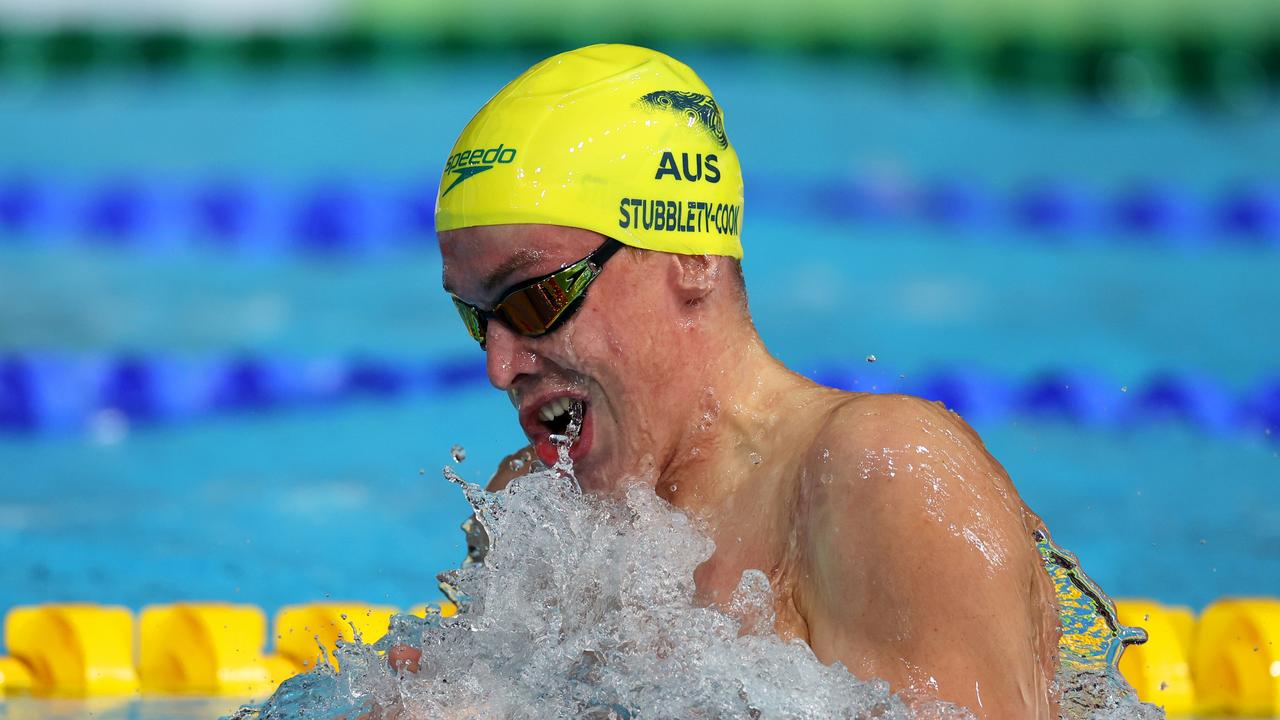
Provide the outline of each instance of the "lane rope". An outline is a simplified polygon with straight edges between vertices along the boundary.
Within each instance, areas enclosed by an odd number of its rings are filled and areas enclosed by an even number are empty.
[[[52,435],[92,431],[102,428],[174,424],[217,415],[323,408],[358,399],[433,396],[488,387],[484,360],[479,355],[419,360],[369,356],[327,357],[240,354],[219,356],[183,357],[158,354],[70,354],[30,352],[0,355],[0,433]],[[898,374],[879,366],[863,363],[810,367],[805,374],[825,385],[855,391],[907,393],[939,401],[975,424],[988,425],[1019,417],[1059,420],[1086,427],[1117,428],[1168,422],[1182,423],[1213,435],[1261,434],[1280,438],[1280,374],[1260,380],[1241,393],[1209,375],[1186,372],[1157,372],[1128,385],[1086,369],[1047,369],[1017,378],[972,368],[944,368],[908,375]]]
[[[67,245],[158,252],[185,248],[240,253],[294,253],[318,257],[343,258],[434,244],[435,181],[377,182],[341,178],[287,189],[249,180],[216,180],[198,183],[106,179],[99,182],[76,184],[22,176],[0,179],[0,246],[47,248]],[[977,233],[1055,244],[1129,244],[1165,247],[1280,247],[1280,183],[1250,182],[1227,187],[1214,196],[1196,194],[1167,183],[1142,180],[1109,192],[1061,179],[1034,180],[1003,190],[974,181],[943,177],[889,184],[869,177],[786,178],[756,176],[747,179],[746,206],[748,215],[776,220],[816,220],[857,225],[912,224],[941,231],[940,236],[958,243]]]

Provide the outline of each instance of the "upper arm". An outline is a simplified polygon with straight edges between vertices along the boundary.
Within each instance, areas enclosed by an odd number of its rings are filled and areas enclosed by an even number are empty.
[[[816,451],[827,451],[831,477],[813,486],[806,537],[810,575],[805,601],[812,646],[821,659],[842,661],[856,674],[888,679],[895,690],[917,689],[998,717],[1033,717],[1025,701],[1047,696],[1044,591],[1047,585],[1031,535],[1036,519],[1025,508],[999,464],[984,450],[976,435],[958,417],[935,404],[904,396],[871,396],[842,406],[821,435]]]

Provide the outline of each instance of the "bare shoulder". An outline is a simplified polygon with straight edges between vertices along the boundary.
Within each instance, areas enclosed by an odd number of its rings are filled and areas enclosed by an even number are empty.
[[[863,572],[901,572],[903,562],[923,568],[933,565],[932,558],[945,557],[949,569],[991,575],[1016,567],[1023,568],[1035,558],[1031,537],[1040,520],[1025,506],[1005,471],[963,419],[940,404],[908,395],[855,395],[835,405],[823,427],[815,435],[807,460],[808,467],[821,467],[819,484],[807,494],[810,540],[821,545],[842,545],[839,555],[856,552]]]
[[[855,395],[837,404],[814,437],[809,462],[819,459],[837,465],[832,470],[832,490],[851,501],[862,503],[892,502],[896,511],[885,519],[905,521],[936,519],[950,511],[1000,511],[1022,518],[1025,508],[1004,469],[988,451],[970,425],[942,404],[907,395]]]
[[[941,446],[985,451],[978,436],[963,419],[940,403],[905,394],[859,394],[848,396],[834,406],[825,423],[815,437],[815,445],[843,453],[859,453],[866,450],[898,449],[907,445],[914,447],[932,442]]]
[[[855,674],[887,678],[896,690],[918,684],[909,667],[926,668],[939,697],[977,708],[974,690],[980,681],[990,717],[1041,717],[1024,706],[1028,699],[1044,699],[1055,656],[1052,592],[1031,537],[1039,521],[1023,504],[1006,473],[963,419],[936,403],[904,395],[852,395],[835,403],[807,453],[799,506],[805,582],[798,589],[798,604],[810,630],[810,644],[822,660],[842,660]]]

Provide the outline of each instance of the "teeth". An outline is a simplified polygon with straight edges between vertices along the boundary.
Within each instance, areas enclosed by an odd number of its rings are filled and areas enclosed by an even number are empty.
[[[540,419],[545,422],[551,421],[569,411],[575,401],[568,397],[561,397],[546,404],[540,409],[538,414]]]

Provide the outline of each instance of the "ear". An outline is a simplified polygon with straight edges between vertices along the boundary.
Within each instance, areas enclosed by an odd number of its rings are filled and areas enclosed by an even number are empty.
[[[696,304],[705,298],[712,290],[716,282],[719,268],[714,257],[706,255],[671,254],[672,262],[671,276],[673,285],[679,299],[688,305]]]

